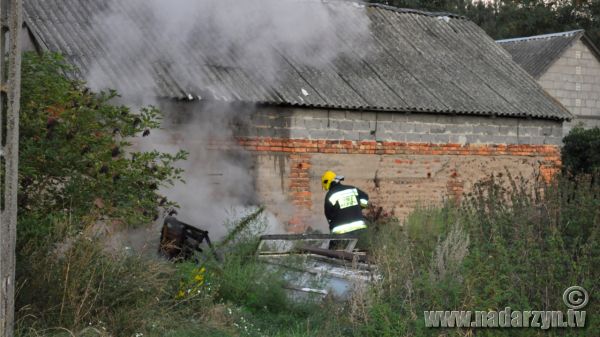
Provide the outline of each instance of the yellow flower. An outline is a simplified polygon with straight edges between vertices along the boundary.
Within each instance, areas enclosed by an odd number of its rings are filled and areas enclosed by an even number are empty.
[[[196,275],[194,279],[196,280],[194,281],[201,282],[202,282],[204,278],[203,275],[199,274],[197,275]]]

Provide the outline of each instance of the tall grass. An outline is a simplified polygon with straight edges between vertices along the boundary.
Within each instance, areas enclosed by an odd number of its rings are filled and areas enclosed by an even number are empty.
[[[509,336],[600,336],[599,303],[596,298],[600,276],[600,177],[559,178],[548,185],[509,177],[502,181],[492,177],[478,183],[460,206],[450,202],[442,207],[416,209],[403,224],[393,219],[383,219],[370,226],[369,243],[371,254],[382,275],[367,292],[358,292],[346,303],[330,301],[311,303],[294,303],[284,294],[282,272],[268,268],[253,255],[261,220],[241,231],[222,251],[223,262],[219,262],[207,256],[199,258],[201,265],[190,262],[175,264],[142,256],[108,253],[93,239],[78,235],[58,248],[54,245],[35,245],[19,253],[18,331],[20,336],[192,336]],[[573,285],[583,286],[593,296],[587,305],[586,329],[557,329],[546,331],[535,329],[433,329],[424,327],[424,310],[502,310],[508,306],[515,310],[567,310],[561,299],[564,289]]]
[[[73,240],[60,250],[48,245],[43,248],[36,245],[36,250],[20,252],[28,256],[20,259],[19,278],[21,283],[17,299],[20,319],[17,323],[21,333],[25,334],[43,330],[49,332],[56,328],[65,329],[71,331],[96,330],[103,333],[118,332],[128,334],[142,331],[152,324],[151,318],[160,307],[157,303],[164,304],[166,294],[170,293],[173,283],[170,278],[174,268],[168,264],[156,263],[142,257],[121,255],[111,256],[105,253],[100,245],[89,239],[81,237]]]
[[[600,263],[600,186],[598,177],[582,176],[575,178],[559,178],[549,185],[509,177],[507,181],[501,182],[492,177],[478,183],[459,208],[449,204],[442,208],[418,210],[411,215],[403,227],[390,223],[380,226],[375,234],[375,255],[385,279],[374,290],[373,295],[376,299],[370,311],[356,327],[357,335],[368,336],[436,336],[440,334],[461,336],[475,333],[480,336],[536,336],[541,333],[539,329],[449,329],[445,330],[425,328],[423,310],[501,310],[508,306],[515,310],[568,310],[562,301],[562,292],[571,285],[584,286],[591,294],[597,293]],[[559,329],[551,331],[551,335],[585,336],[600,335],[599,303],[592,300],[586,308],[588,315],[585,329]]]
[[[255,218],[240,231],[238,226],[232,226],[233,230],[238,229],[235,235],[230,237],[229,245],[221,246],[221,261],[217,261],[210,252],[196,258],[201,264],[191,261],[174,264],[154,257],[107,251],[97,239],[80,234],[59,243],[35,243],[23,248],[19,255],[19,282],[17,331],[19,336],[259,336],[277,335],[284,332],[304,334],[314,329],[309,322],[314,322],[315,326],[324,329],[320,313],[323,304],[291,302],[287,297],[281,272],[260,262],[254,254],[264,223],[263,219]]]

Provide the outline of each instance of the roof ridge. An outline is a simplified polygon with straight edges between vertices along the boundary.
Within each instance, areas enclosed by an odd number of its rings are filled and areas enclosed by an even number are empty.
[[[580,33],[584,33],[586,31],[583,29],[577,29],[579,30],[574,30],[563,32],[554,33],[537,35],[532,36],[504,39],[496,40],[497,43],[510,43],[514,42],[527,41],[545,39],[557,37],[569,37]]]
[[[445,16],[457,19],[468,19],[467,17],[457,14],[446,12],[436,12],[416,9],[396,7],[395,6],[387,5],[379,3],[365,3],[361,1],[355,1],[353,2],[363,4],[369,7],[375,7],[397,12],[402,13],[414,14],[418,14],[426,16],[435,17]]]
[[[367,2],[359,0],[320,0],[321,2],[326,3],[351,3],[361,5],[366,7],[370,7],[379,8],[400,13],[413,14],[417,14],[431,17],[435,17],[446,16],[451,18],[468,20],[468,18],[462,15],[452,13],[448,12],[437,12],[417,9],[397,7],[390,5],[379,3],[375,3]]]

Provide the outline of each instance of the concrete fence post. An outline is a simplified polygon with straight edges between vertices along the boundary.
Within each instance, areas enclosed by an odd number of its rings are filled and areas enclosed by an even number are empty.
[[[21,71],[21,43],[20,34],[23,21],[22,0],[0,0],[0,25],[1,29],[0,42],[0,137],[1,141],[0,154],[1,163],[0,168],[4,173],[0,182],[0,309],[0,337],[10,337],[14,336],[15,259],[16,230],[17,220],[18,165],[19,149],[19,120]]]

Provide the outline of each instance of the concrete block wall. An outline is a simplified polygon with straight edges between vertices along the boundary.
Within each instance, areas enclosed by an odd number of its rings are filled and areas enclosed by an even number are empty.
[[[539,82],[546,91],[561,102],[576,118],[570,123],[565,123],[564,133],[567,134],[571,127],[576,124],[581,123],[586,127],[600,126],[600,61],[583,41],[578,40],[540,77]]]
[[[457,144],[511,144],[560,145],[562,137],[562,124],[558,121],[530,119],[455,115],[457,116],[410,113],[368,112],[341,110],[273,108],[262,108],[247,118],[247,126],[239,131],[238,135],[246,137],[260,137],[325,140],[342,140],[361,141],[366,140],[442,144],[450,143]]]

